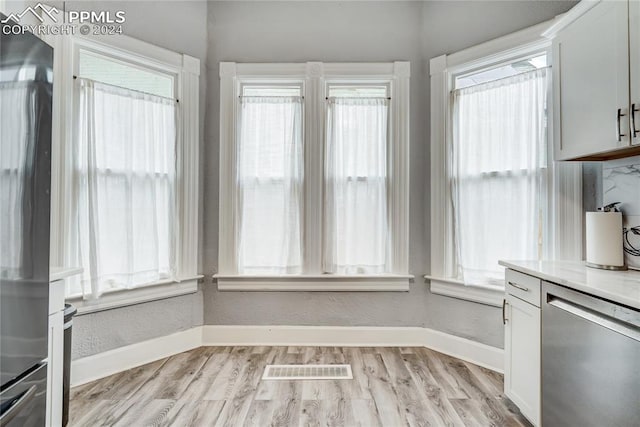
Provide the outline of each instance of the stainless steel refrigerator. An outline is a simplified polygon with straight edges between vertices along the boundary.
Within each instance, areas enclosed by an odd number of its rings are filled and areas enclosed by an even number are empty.
[[[7,24],[1,24],[3,28],[0,34],[0,426],[41,426],[45,425],[48,330],[50,213],[51,123],[53,68],[53,48],[31,34],[5,34]]]

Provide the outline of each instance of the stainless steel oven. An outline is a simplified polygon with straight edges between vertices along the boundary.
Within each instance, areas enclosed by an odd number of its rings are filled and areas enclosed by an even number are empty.
[[[560,286],[543,281],[542,318],[542,425],[546,427],[579,426],[613,426],[628,427],[640,425],[640,311]]]

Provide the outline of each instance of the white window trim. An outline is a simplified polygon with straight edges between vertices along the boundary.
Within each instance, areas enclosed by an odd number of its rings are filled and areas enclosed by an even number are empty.
[[[431,93],[431,273],[423,277],[430,281],[430,288],[432,293],[500,307],[504,296],[504,289],[496,287],[468,285],[450,276],[453,269],[453,243],[449,237],[452,233],[452,220],[451,192],[447,178],[447,148],[451,144],[450,119],[450,92],[453,87],[453,75],[485,68],[519,57],[550,49],[551,41],[541,35],[553,24],[552,20],[450,55],[443,55],[430,60]],[[551,194],[550,221],[548,234],[552,239],[552,244],[546,258],[561,260],[582,259],[582,169],[580,163],[552,162],[550,169],[549,190]],[[552,160],[553,128],[552,118],[553,98],[549,95],[548,110],[549,156]]]
[[[78,315],[87,314],[122,307],[163,299],[195,293],[198,289],[198,282],[203,276],[199,275],[192,278],[185,279],[178,281],[160,281],[152,283],[133,289],[122,289],[111,292],[105,292],[98,300],[85,300],[81,297],[75,297],[65,298],[66,302],[71,304],[78,309]]]
[[[409,92],[410,62],[372,63],[325,63],[319,62],[250,64],[246,63],[220,62],[220,113],[219,274],[215,275],[219,289],[231,290],[316,291],[408,291],[412,276],[408,274],[409,197]],[[304,83],[305,192],[304,250],[306,255],[306,274],[291,276],[245,276],[236,274],[236,252],[233,232],[235,223],[233,180],[234,175],[237,110],[240,82],[251,81],[299,81]],[[392,237],[399,243],[392,245],[391,268],[393,275],[366,275],[342,276],[322,274],[322,231],[315,224],[321,224],[322,200],[322,163],[311,159],[323,159],[326,82],[354,81],[391,82],[391,110],[389,130],[392,143],[390,153],[390,224]]]
[[[218,274],[213,277],[217,280],[218,290],[229,291],[239,290],[246,291],[409,291],[409,281],[413,279],[413,275],[392,275],[388,274],[380,275],[305,275],[267,276],[233,275],[222,275]]]
[[[66,299],[77,307],[81,313],[99,311],[198,291],[198,260],[199,128],[199,87],[200,59],[178,53],[123,35],[93,36],[46,36],[44,40],[54,47],[54,73],[55,77],[53,110],[52,165],[51,257],[51,265],[57,267],[70,267],[65,257],[69,243],[64,236],[69,236],[69,203],[64,202],[70,197],[72,168],[70,163],[74,108],[73,103],[73,77],[77,67],[75,63],[77,49],[83,48],[173,75],[175,79],[175,96],[179,101],[178,133],[177,137],[176,210],[178,225],[176,231],[176,280],[151,283],[139,288],[107,293],[94,301],[86,301],[76,296]]]

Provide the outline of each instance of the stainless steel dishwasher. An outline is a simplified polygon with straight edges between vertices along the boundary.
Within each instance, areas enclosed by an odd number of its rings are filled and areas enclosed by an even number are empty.
[[[542,313],[542,427],[580,426],[608,426],[625,427],[640,426],[640,311],[547,282],[543,282]]]

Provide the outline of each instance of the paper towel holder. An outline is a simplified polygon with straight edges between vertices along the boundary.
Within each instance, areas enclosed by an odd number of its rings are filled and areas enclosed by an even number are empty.
[[[585,263],[587,267],[605,270],[618,271],[624,271],[628,269],[628,268],[625,264],[621,265],[607,265],[586,261]],[[621,202],[614,202],[606,205],[602,207],[597,208],[597,211],[603,213],[621,213],[617,206]]]

